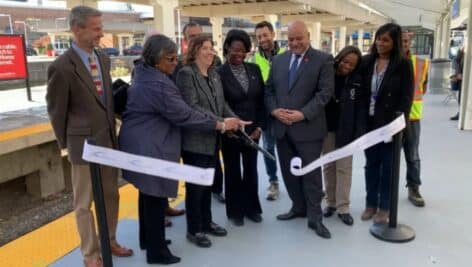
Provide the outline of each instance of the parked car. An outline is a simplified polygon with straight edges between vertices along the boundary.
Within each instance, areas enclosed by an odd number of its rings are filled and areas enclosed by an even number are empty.
[[[142,51],[143,51],[143,47],[140,45],[135,44],[135,45],[132,46],[123,50],[123,55],[141,55]]]
[[[26,55],[29,56],[37,56],[38,54],[35,49],[34,49],[31,47],[26,47],[25,50]]]
[[[109,56],[118,56],[119,54],[119,50],[113,47],[105,47],[101,49],[103,52]]]

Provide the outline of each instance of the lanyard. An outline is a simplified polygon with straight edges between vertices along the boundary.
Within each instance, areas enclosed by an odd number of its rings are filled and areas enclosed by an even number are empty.
[[[374,67],[374,82],[373,80],[374,91],[372,92],[372,96],[375,100],[377,98],[380,87],[382,83],[383,79],[385,75],[386,70],[388,66],[388,62],[385,66],[384,69],[379,72],[377,72],[377,64],[378,62],[376,60]]]

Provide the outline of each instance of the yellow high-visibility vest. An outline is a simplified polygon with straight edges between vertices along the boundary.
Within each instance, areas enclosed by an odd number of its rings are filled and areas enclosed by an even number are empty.
[[[429,68],[429,60],[418,58],[415,54],[410,57],[413,66],[414,78],[414,96],[409,118],[411,120],[419,120],[422,118],[423,108],[423,97],[425,90],[424,86],[425,86]]]
[[[256,51],[253,57],[248,61],[254,63],[259,66],[263,79],[264,82],[266,82],[268,78],[270,70],[271,62],[261,54],[262,52],[260,51]],[[278,55],[286,51],[287,50],[283,48],[279,48],[277,52],[277,56]]]

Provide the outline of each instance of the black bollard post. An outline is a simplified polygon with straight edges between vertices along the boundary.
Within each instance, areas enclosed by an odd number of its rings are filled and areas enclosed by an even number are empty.
[[[102,258],[104,267],[111,267],[113,266],[109,236],[107,220],[105,205],[103,194],[102,180],[100,168],[100,165],[93,163],[89,163],[90,167],[92,184],[93,194],[94,198],[95,210],[97,220],[100,239],[101,249]],[[87,142],[92,145],[96,145],[96,141],[92,138],[88,138]]]
[[[393,137],[393,149],[392,176],[390,180],[391,184],[390,189],[390,215],[388,224],[373,224],[370,229],[370,233],[380,240],[398,243],[412,241],[415,237],[415,232],[411,227],[401,224],[397,224],[398,206],[399,175],[400,173],[400,157],[402,145],[403,131],[401,131]],[[397,116],[404,114],[402,113],[398,113]]]

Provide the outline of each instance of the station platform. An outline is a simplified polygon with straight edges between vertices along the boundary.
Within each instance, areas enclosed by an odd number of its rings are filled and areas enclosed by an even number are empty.
[[[434,266],[471,267],[470,253],[472,246],[472,229],[468,224],[472,220],[470,191],[472,187],[472,176],[470,172],[470,160],[472,156],[472,132],[458,131],[456,122],[449,121],[449,117],[457,112],[457,102],[443,103],[444,95],[427,95],[425,99],[424,116],[422,122],[420,154],[422,159],[422,182],[421,191],[426,201],[425,208],[416,208],[408,202],[405,184],[405,163],[402,157],[400,184],[398,221],[412,227],[416,232],[416,237],[413,241],[401,244],[389,243],[378,240],[369,233],[370,221],[361,221],[360,216],[365,206],[364,156],[362,151],[354,155],[353,172],[353,183],[351,193],[351,212],[355,221],[354,226],[346,226],[335,216],[323,220],[333,238],[325,241],[307,227],[307,219],[297,219],[287,222],[277,221],[275,216],[290,209],[290,201],[282,182],[280,199],[273,202],[264,199],[268,184],[262,157],[258,158],[259,182],[259,191],[263,212],[263,222],[257,225],[246,219],[244,227],[235,227],[226,218],[224,205],[214,201],[212,207],[214,221],[228,229],[228,237],[210,237],[213,243],[211,248],[198,248],[186,240],[185,216],[172,218],[173,226],[165,230],[172,243],[169,249],[176,255],[182,257],[182,261],[174,266],[210,267],[263,266],[337,267],[341,266],[424,267]],[[64,266],[68,267],[83,266],[78,245],[79,241],[75,226],[74,215],[70,213],[18,239],[0,247],[0,266]],[[135,255],[130,258],[113,258],[114,266],[148,266],[145,261],[145,253],[138,247],[137,192],[130,184],[120,188],[120,219],[117,237],[120,243],[134,249]],[[184,195],[180,189],[179,196],[171,205],[181,207]]]

